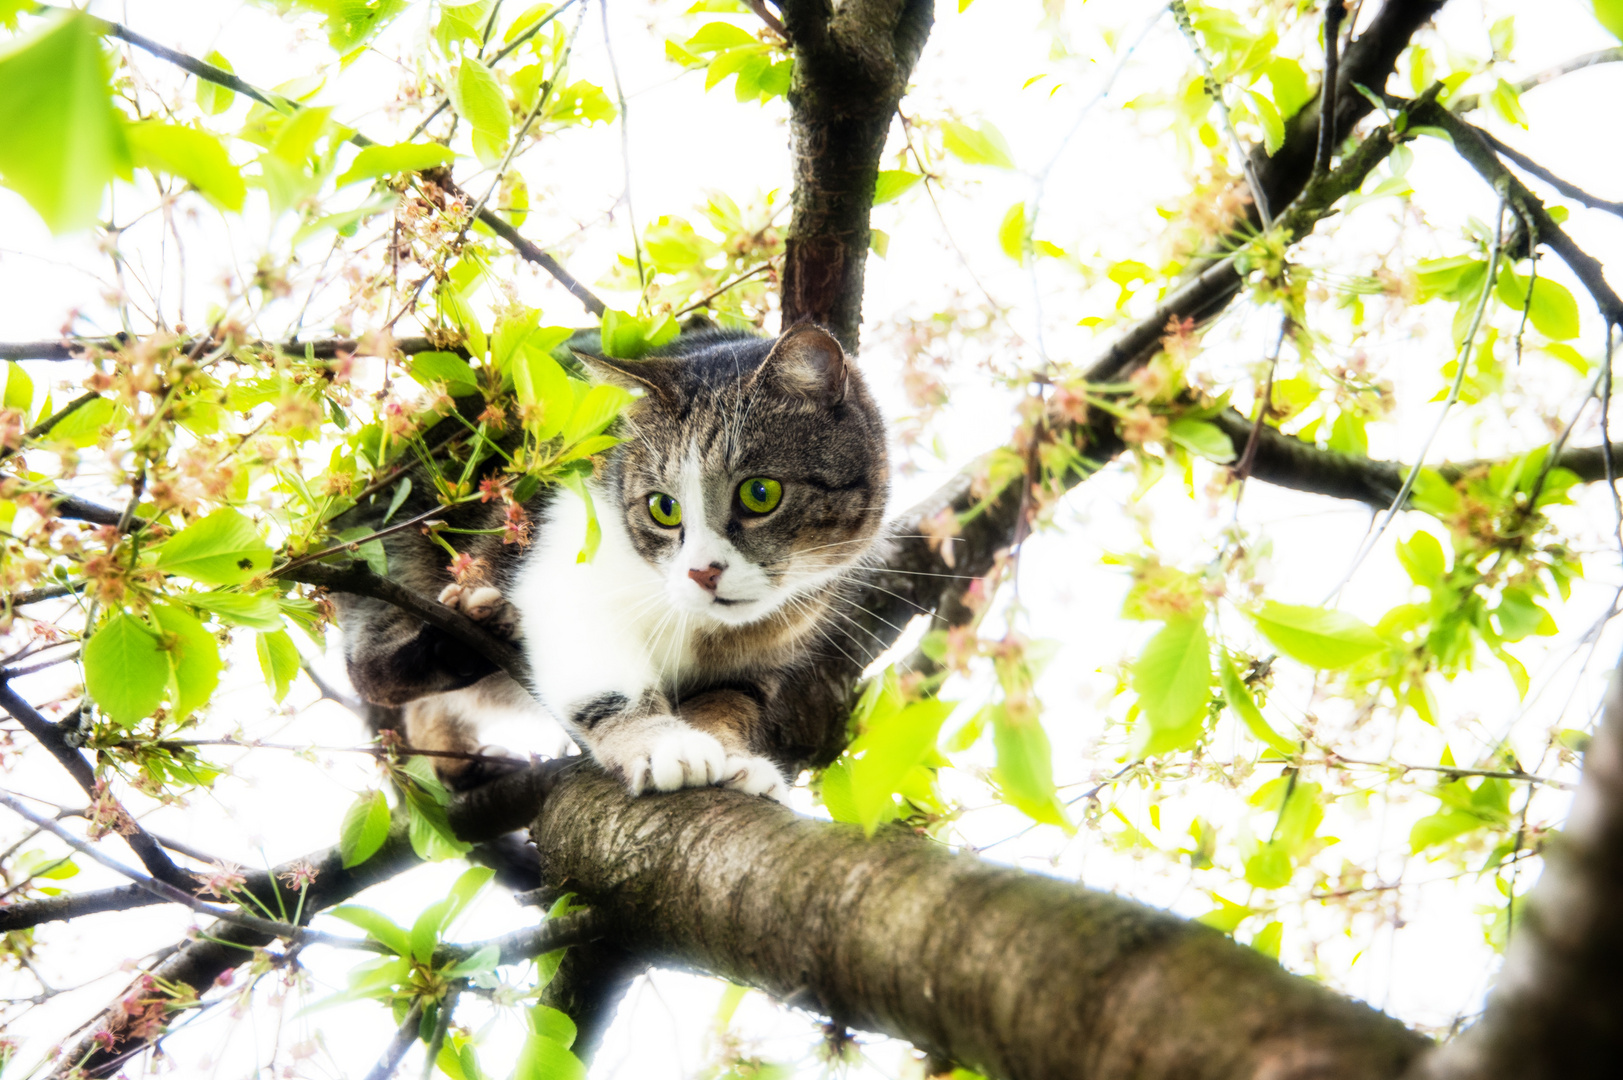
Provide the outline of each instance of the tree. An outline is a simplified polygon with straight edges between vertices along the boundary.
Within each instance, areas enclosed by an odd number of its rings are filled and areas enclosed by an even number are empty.
[[[1484,53],[1430,25],[1444,4],[1174,6],[1113,41],[1114,72],[1067,105],[1078,132],[1146,42],[1161,88],[1127,104],[1167,125],[1180,209],[1166,208],[1159,265],[1059,243],[1050,166],[1033,170],[992,123],[917,92],[937,11],[922,0],[707,0],[669,21],[668,62],[788,115],[793,199],[712,197],[699,224],[669,213],[644,226],[623,194],[597,228],[625,251],[589,286],[564,267],[592,254],[536,246],[566,197],[520,156],[538,148],[598,162],[633,153],[605,7],[603,86],[570,73],[591,4],[278,2],[273,14],[326,38],[320,75],[266,89],[115,22],[29,3],[2,5],[0,178],[62,238],[94,236],[113,284],[104,310],[84,307],[56,339],[7,342],[1,518],[10,651],[0,678],[15,838],[3,853],[5,956],[38,987],[6,1002],[5,1063],[26,1035],[35,1073],[112,1075],[186,1034],[198,1016],[305,985],[320,956],[369,952],[340,996],[383,1002],[397,1028],[372,1075],[389,1076],[421,1040],[427,1075],[580,1075],[628,983],[651,963],[721,975],[829,1019],[828,1054],[848,1053],[847,1027],[896,1035],[928,1055],[921,1067],[1009,1076],[1512,1076],[1596,1074],[1616,1060],[1621,703],[1599,723],[1497,704],[1515,722],[1462,763],[1462,701],[1529,692],[1539,636],[1570,635],[1592,658],[1619,600],[1584,618],[1582,576],[1615,575],[1623,530],[1609,430],[1612,343],[1623,305],[1589,250],[1606,235],[1583,212],[1545,205],[1535,188],[1602,214],[1620,212],[1513,147],[1539,86],[1623,57],[1613,46],[1514,81],[1515,19],[1493,21]],[[1032,312],[1003,307],[963,260],[974,289],[890,334],[869,310],[867,339],[904,355],[914,448],[974,395],[1009,391],[1014,432],[898,520],[893,543],[776,730],[827,822],[713,789],[635,800],[576,758],[536,763],[453,797],[378,711],[347,700],[296,642],[320,642],[332,590],[395,603],[519,674],[516,650],[386,577],[376,533],[334,531],[339,513],[428,463],[441,504],[495,497],[517,507],[543,482],[578,488],[623,402],[577,379],[567,348],[585,332],[611,355],[634,357],[670,339],[693,312],[736,327],[817,320],[857,350],[869,261],[892,250],[873,208],[894,201],[941,234],[1002,175],[1033,182],[987,234],[1033,291]],[[1372,852],[1325,830],[1372,803],[1408,822],[1408,855],[1493,890],[1485,932],[1513,965],[1479,1021],[1435,1053],[1422,1032],[1277,965],[1286,932],[1310,946],[1309,909],[1344,926],[1401,886]],[[307,749],[236,729],[230,700],[256,665],[270,699],[309,692],[368,714],[384,734],[358,751],[378,765],[323,851],[248,873],[148,824],[150,809],[214,797],[226,750],[262,756]],[[1080,549],[1067,494],[1114,481],[1143,527],[1112,559],[1128,582],[1112,634],[1133,644],[1102,710],[1113,719],[1086,757],[1049,689],[1030,559]],[[1213,907],[1198,920],[963,851],[972,792],[1061,853],[1070,834],[1185,872]],[[206,921],[135,972],[101,1013],[39,1031],[59,992],[40,971],[76,925],[163,904]],[[1259,564],[1280,530],[1238,514],[1252,481],[1371,508],[1354,560],[1308,579],[1324,599],[1270,583]],[[407,925],[351,901],[423,861],[471,863]],[[183,318],[199,283],[166,254],[248,244],[269,236],[251,273],[209,286],[207,318]],[[452,926],[493,879],[548,914],[510,934],[472,938]],[[1144,521],[1159,499],[1233,515],[1220,533],[1170,545]],[[398,49],[407,90],[376,118],[346,75]],[[1408,595],[1373,613],[1347,590],[1367,558],[1395,560]],[[1442,461],[1431,445],[1450,414],[1476,420],[1487,454]],[[542,311],[511,261],[535,266],[597,322]],[[481,492],[467,481],[500,430],[522,431],[525,449]],[[1493,210],[1459,234],[1426,222],[1471,183]],[[1046,4],[1042,33],[1062,69],[1088,16]],[[500,1060],[475,1008],[523,1020],[515,1061]],[[1361,358],[1400,348],[1418,326],[1424,379]],[[992,356],[956,393],[934,359]],[[54,883],[100,868],[129,883],[77,890]],[[1456,160],[1469,170],[1441,183],[1409,171]],[[735,1054],[716,1069],[756,1076],[771,1068]],[[1370,441],[1414,449],[1405,462],[1369,456]],[[44,803],[37,784],[72,785],[73,803]],[[441,529],[435,510],[385,527]],[[1581,801],[1559,829],[1581,754]],[[1615,34],[1623,15],[1607,0],[1594,13]],[[1361,238],[1379,225],[1393,239],[1373,255]],[[1345,987],[1350,961],[1319,966]],[[105,317],[122,333],[76,333]]]

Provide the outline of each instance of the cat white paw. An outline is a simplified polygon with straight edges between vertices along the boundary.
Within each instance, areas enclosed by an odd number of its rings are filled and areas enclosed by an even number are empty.
[[[764,757],[753,755],[729,755],[724,763],[723,782],[725,786],[752,795],[764,796],[787,805],[789,800],[789,788],[775,764]]]
[[[649,790],[672,791],[687,787],[706,786],[720,782],[725,774],[726,753],[720,742],[711,736],[679,722],[652,728],[638,738],[605,754],[602,747],[598,751],[602,764],[622,774],[632,795],[640,795]]]
[[[467,586],[453,582],[443,588],[438,598],[440,603],[455,608],[474,621],[485,623],[496,633],[511,634],[516,622],[514,611],[499,590],[490,586]]]

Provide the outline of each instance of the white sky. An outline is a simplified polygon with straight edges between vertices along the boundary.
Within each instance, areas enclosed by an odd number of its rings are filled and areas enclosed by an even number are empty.
[[[1172,480],[1130,515],[1131,476],[1115,470],[1080,487],[1057,516],[1065,531],[1034,538],[1022,560],[1023,631],[1061,643],[1041,688],[1062,785],[1114,772],[1122,736],[1109,700],[1116,664],[1134,654],[1153,627],[1115,619],[1126,579],[1098,556],[1134,546],[1145,517],[1166,562],[1190,567],[1208,560],[1229,508],[1184,498]],[[1409,881],[1352,922],[1349,932],[1314,908],[1286,913],[1284,961],[1412,1022],[1441,1026],[1475,1009],[1496,965],[1474,908],[1491,898],[1472,878],[1422,885],[1452,871],[1406,858],[1408,827],[1429,803],[1363,810],[1343,799],[1321,830],[1345,840],[1331,855],[1375,863],[1383,880]],[[1127,0],[1070,3],[1064,21],[1075,55],[1053,59],[1035,0],[979,0],[963,14],[947,0],[904,109],[995,121],[1024,169],[1040,169],[1115,62],[1100,31],[1136,38],[1157,7]],[[687,35],[680,4],[612,3],[609,20],[628,98],[633,200],[640,224],[666,213],[696,218],[706,190],[787,192],[790,177],[783,104],[737,106],[727,85],[711,93],[663,59],[663,37]],[[960,167],[941,204],[960,262],[921,187],[875,212],[874,224],[892,235],[888,258],[869,260],[863,364],[893,416],[904,412],[893,318],[937,311],[957,292],[978,303],[977,278],[1027,341],[1034,340],[1033,279],[999,252],[994,231],[1008,205],[1030,195],[1030,177]],[[1118,107],[1138,95],[1170,91],[1188,56],[1169,18],[1162,18],[1057,162],[1047,181],[1040,235],[1082,255],[1160,262],[1161,206],[1186,190],[1171,135]],[[222,752],[233,774],[188,808],[161,808],[145,818],[150,828],[252,865],[276,862],[333,843],[344,807],[377,776],[361,755]],[[305,1077],[364,1074],[393,1024],[371,1003],[299,1017],[298,1009],[341,983],[352,958],[311,951],[308,990],[281,1004],[260,998],[242,1018],[218,1006],[170,1041],[170,1067],[181,1077],[242,1077],[273,1060]],[[1505,732],[1535,759],[1549,725],[1585,726],[1619,635],[1608,631],[1585,673],[1580,637],[1621,583],[1615,559],[1600,553],[1558,617],[1565,634],[1518,648],[1535,680],[1528,706],[1494,664],[1440,693],[1446,715],[1477,720],[1450,728],[1456,758],[1467,759]],[[106,272],[88,237],[52,239],[17,196],[0,190],[0,339],[51,337],[78,306],[80,333],[118,329],[96,278]],[[599,128],[551,138],[519,161],[537,207],[524,232],[558,249],[582,280],[594,283],[628,245],[623,223],[574,235],[615,206],[622,186],[617,138]],[[1211,908],[1210,880],[1113,846],[1101,832],[1085,828],[1072,840],[997,806],[965,815],[960,835],[998,857],[1195,916]],[[121,986],[118,963],[177,939],[192,918],[167,907],[41,928],[43,974],[58,987],[100,977],[28,1014],[23,1069]],[[273,86],[330,59],[319,34],[298,35],[255,4],[129,0],[90,8],[197,56],[218,48],[250,83]],[[688,1077],[712,1060],[718,1044],[708,1025],[722,984],[665,972],[632,991],[594,1075]],[[1242,519],[1271,536],[1270,596],[1315,604],[1346,568],[1369,520],[1362,508],[1251,484]],[[1526,95],[1530,133],[1478,118],[1563,176],[1601,196],[1618,197],[1623,146],[1593,134],[1596,110],[1619,100],[1623,65],[1576,74]],[[1613,42],[1577,0],[1514,4],[1453,0],[1439,25],[1440,38],[1459,54],[1486,55],[1486,25],[1505,12],[1519,15],[1516,78]],[[246,634],[237,673],[202,727],[295,745],[358,746],[365,738],[359,722],[300,683],[281,710],[265,698]],[[969,342],[949,377],[960,390],[938,427],[949,457],[902,478],[895,502],[903,507],[1011,429],[1012,397],[984,389],[982,346]],[[1455,414],[1443,428],[1432,459],[1525,449],[1541,438],[1536,406],[1578,400],[1577,377],[1537,356],[1507,415]],[[1494,196],[1439,144],[1420,141],[1409,176],[1437,247],[1411,256],[1456,254],[1466,217],[1491,215]],[[1076,326],[1082,316],[1108,313],[1112,287],[1085,292],[1074,273],[1050,263],[1035,280],[1049,355],[1084,362],[1111,337]],[[218,291],[211,284],[276,248],[253,210],[229,238],[205,209],[187,251],[188,315],[195,322]],[[320,101],[340,105],[341,119],[386,142],[410,129],[384,112],[403,75],[386,55],[368,54],[328,85]],[[814,1076],[815,1021],[750,994],[733,1025],[733,1036]],[[1441,386],[1447,322],[1385,337],[1371,363],[1417,403]],[[1202,368],[1234,381],[1262,356],[1278,317],[1239,306],[1208,338]],[[1331,223],[1337,267],[1366,273],[1395,242],[1390,199]],[[1372,621],[1409,592],[1386,542],[1363,566],[1342,606]],[[1409,722],[1396,738],[1388,731],[1347,732],[1346,755],[1434,763],[1446,735]],[[361,899],[407,920],[444,889],[459,868],[436,864]],[[1438,407],[1415,405],[1370,429],[1371,454],[1413,459]],[[81,801],[53,764],[34,752],[6,759],[8,787],[68,804]],[[1219,822],[1235,816],[1238,797],[1204,785],[1195,797],[1168,790],[1161,835],[1174,838],[1197,811]],[[1623,265],[1623,220],[1572,206],[1571,233],[1604,263]],[[459,938],[491,937],[528,917],[493,891],[463,923]],[[579,307],[551,283],[525,270],[518,288],[554,322],[579,322]],[[599,16],[594,8],[574,52],[573,75],[608,85]],[[1603,554],[1611,510],[1594,490],[1564,515]],[[181,285],[177,263],[155,264],[158,236],[150,221],[129,234],[144,278]],[[899,1075],[905,1047],[875,1040],[868,1075]],[[1288,716],[1308,706],[1307,686],[1286,672],[1273,697]],[[512,1024],[495,1028],[483,1061],[500,1076],[515,1038]],[[165,94],[182,85],[161,63],[138,55],[140,75]],[[948,781],[970,806],[985,807],[986,791],[967,772]],[[400,48],[421,23],[411,13],[378,44],[382,54]],[[1583,299],[1582,352],[1598,353],[1598,320]],[[0,974],[0,996],[37,992],[29,974]],[[318,238],[301,249],[302,274],[313,274],[329,241]],[[149,195],[124,187],[114,195],[120,221]],[[1145,828],[1145,796],[1124,795],[1121,812]],[[259,328],[274,336],[294,312],[265,310]],[[1030,350],[995,357],[1002,369],[1035,362]],[[112,878],[88,867],[72,886],[111,884]],[[1545,792],[1534,806],[1558,815],[1563,795]],[[1299,250],[1309,262],[1333,248],[1316,238]],[[1577,288],[1565,270],[1547,258],[1540,271]],[[1312,706],[1334,727],[1346,719],[1322,700]],[[949,687],[973,707],[984,686]],[[18,688],[37,697],[60,688],[40,680]],[[33,365],[37,382],[68,373]],[[1584,423],[1574,443],[1598,438]]]

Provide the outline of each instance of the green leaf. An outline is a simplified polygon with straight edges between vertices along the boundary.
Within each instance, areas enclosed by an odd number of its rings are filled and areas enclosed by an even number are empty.
[[[391,820],[387,799],[381,791],[375,790],[361,795],[346,813],[342,823],[339,843],[342,865],[345,869],[362,864],[380,849],[388,836]]]
[[[558,1009],[539,1003],[526,1012],[526,1022],[531,1033],[552,1039],[566,1048],[572,1047],[577,1037],[577,1026],[570,1016]]]
[[[1013,204],[1006,212],[996,232],[1000,248],[1005,255],[1017,263],[1023,265],[1025,256],[1026,214],[1024,201]]]
[[[713,52],[743,46],[759,44],[755,38],[746,31],[732,23],[717,21],[704,24],[685,44],[685,48],[692,52]]]
[[[984,123],[977,129],[958,122],[948,121],[942,125],[943,143],[946,150],[968,164],[989,166],[1005,169],[1015,169],[1015,164],[1006,141],[997,128],[989,123]]]
[[[473,147],[481,163],[490,169],[498,166],[506,149],[511,127],[511,115],[506,97],[492,71],[477,59],[466,57],[451,76],[450,97],[453,109],[474,129]]]
[[[110,62],[92,20],[76,12],[55,15],[38,28],[0,44],[0,99],[6,119],[0,125],[0,180],[25,198],[55,234],[92,225],[99,211],[105,186],[116,175],[128,175],[129,156],[122,117],[111,102]]]
[[[380,912],[371,908],[353,905],[344,905],[332,909],[327,913],[361,929],[371,938],[387,947],[397,956],[403,958],[410,956],[411,944],[407,932]]]
[[[534,419],[532,430],[538,439],[544,441],[559,434],[575,411],[575,397],[570,380],[559,364],[545,351],[526,347],[520,350],[512,369],[516,393],[522,406],[539,406],[539,417]]]
[[[1293,866],[1289,853],[1279,846],[1271,843],[1263,845],[1261,849],[1246,859],[1244,876],[1247,883],[1263,889],[1277,889],[1289,884],[1292,876]]]
[[[1573,294],[1564,286],[1545,277],[1539,277],[1532,283],[1529,319],[1537,330],[1546,337],[1557,342],[1578,337],[1580,331],[1579,310]]]
[[[869,716],[864,732],[851,744],[850,789],[857,820],[870,836],[880,822],[893,816],[895,796],[904,778],[934,748],[941,725],[954,708],[954,703],[930,699]]]
[[[1272,728],[1258,708],[1250,691],[1238,674],[1231,659],[1224,650],[1220,653],[1219,672],[1225,700],[1231,710],[1257,739],[1287,758],[1293,758],[1298,752],[1299,748]]]
[[[1446,572],[1446,558],[1440,542],[1431,533],[1418,529],[1407,542],[1399,541],[1395,546],[1398,559],[1415,584],[1429,588],[1439,584]]]
[[[31,410],[34,389],[33,380],[19,363],[8,361],[5,366],[4,394],[0,406],[9,409],[17,410],[27,415]]]
[[[1231,933],[1247,918],[1256,913],[1254,909],[1244,905],[1233,903],[1220,896],[1213,896],[1219,906],[1206,914],[1197,917],[1195,921],[1225,933]]]
[[[222,666],[218,643],[199,621],[181,608],[168,604],[155,604],[151,612],[164,633],[175,682],[174,712],[177,718],[184,718],[209,701],[218,683]]]
[[[1202,731],[1210,696],[1211,675],[1210,648],[1202,613],[1169,619],[1163,629],[1152,637],[1132,669],[1132,684],[1139,697],[1140,723],[1135,727],[1133,756],[1140,758],[1155,754],[1171,752],[1192,746]]]
[[[177,594],[176,599],[189,605],[209,612],[226,622],[262,631],[280,631],[284,625],[282,612],[273,589],[259,592],[249,594],[234,592],[188,592]]]
[[[234,509],[224,508],[185,528],[157,549],[157,565],[163,570],[209,584],[226,585],[242,583],[264,572],[271,565],[272,553],[252,521]]]
[[[1173,421],[1168,425],[1168,436],[1174,443],[1199,456],[1218,463],[1228,463],[1236,457],[1231,438],[1214,424],[1208,421],[1184,417]]]
[[[555,1039],[533,1033],[527,1037],[516,1064],[512,1080],[586,1080],[587,1073],[584,1065],[570,1049]]]
[[[226,111],[233,105],[236,94],[232,89],[198,77],[195,94],[197,104],[206,115],[217,115]],[[203,58],[205,62],[228,73],[234,73],[234,69],[225,56],[216,50],[210,52]]]
[[[55,442],[66,441],[82,449],[100,440],[103,428],[113,421],[117,408],[111,398],[97,398],[82,406],[56,425],[45,439]]]
[[[105,714],[121,725],[130,727],[152,714],[161,700],[170,678],[169,656],[162,648],[156,634],[139,619],[122,612],[114,615],[99,628],[82,650],[86,689]]]
[[[357,181],[408,172],[416,172],[448,164],[455,159],[455,154],[449,148],[431,143],[400,143],[384,146],[370,146],[362,149],[345,172],[337,178],[336,185],[341,188]]]
[[[564,444],[569,446],[602,432],[632,399],[631,394],[623,388],[608,384],[598,384],[587,390],[567,422],[562,433]]]
[[[453,885],[448,895],[453,904],[446,915],[446,926],[450,925],[484,889],[494,877],[494,869],[482,866],[473,866],[462,873]]]
[[[148,121],[130,125],[126,132],[133,161],[136,166],[181,177],[220,208],[234,212],[241,211],[246,194],[246,187],[239,169],[233,165],[221,141],[210,133],[182,126]]]
[[[1410,850],[1416,853],[1468,833],[1488,826],[1491,822],[1475,814],[1459,810],[1445,809],[1441,813],[1426,816],[1415,823],[1410,832]]]
[[[257,637],[257,652],[261,670],[276,702],[281,703],[301,668],[301,658],[286,630],[277,630],[259,633]]]
[[[1321,608],[1281,604],[1269,601],[1257,612],[1249,613],[1252,620],[1267,639],[1283,653],[1311,667],[1330,670],[1349,667],[1385,647],[1384,643],[1371,627],[1351,615]]]
[[[1593,6],[1596,18],[1604,27],[1616,37],[1623,41],[1623,0],[1594,0]]]
[[[1003,799],[1035,821],[1059,826],[1069,833],[1074,829],[1058,796],[1053,777],[1051,744],[1041,724],[1034,715],[1012,720],[1006,707],[998,706],[992,714],[997,761],[995,776]]]
[[[499,966],[500,954],[499,946],[492,944],[483,947],[470,956],[445,969],[442,973],[445,977],[452,978],[493,971]]]
[[[454,904],[454,900],[448,897],[426,907],[414,923],[410,935],[411,956],[420,963],[428,964],[439,941],[439,935]]]
[[[1283,924],[1278,921],[1271,921],[1255,934],[1251,942],[1251,947],[1258,952],[1277,960],[1280,949],[1283,931]]]
[[[425,352],[416,354],[412,357],[410,372],[415,380],[426,387],[434,383],[444,383],[452,396],[468,396],[479,392],[478,375],[465,359],[451,352]]]

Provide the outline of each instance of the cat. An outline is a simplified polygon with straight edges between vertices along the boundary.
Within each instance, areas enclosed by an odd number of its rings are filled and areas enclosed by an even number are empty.
[[[420,749],[475,751],[478,717],[493,710],[543,707],[603,768],[620,777],[632,794],[717,784],[784,801],[788,782],[769,753],[773,704],[793,689],[794,670],[827,639],[842,591],[879,541],[889,481],[884,422],[859,372],[830,332],[801,323],[774,339],[720,330],[687,335],[635,362],[576,354],[594,378],[641,392],[616,423],[621,442],[606,453],[587,485],[602,533],[593,559],[577,561],[588,526],[587,505],[568,490],[545,489],[523,507],[534,530],[524,546],[484,535],[447,534],[473,562],[453,581],[445,551],[413,529],[385,540],[390,577],[518,640],[532,671],[524,688],[467,647],[388,604],[360,597],[337,596],[350,678],[361,696],[379,705],[402,706],[408,743]],[[455,758],[440,758],[438,771],[451,787],[471,786],[482,774]],[[501,511],[483,507],[483,528],[500,527]]]

